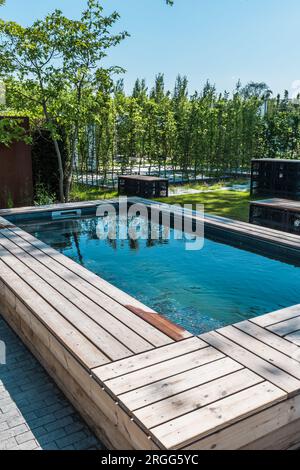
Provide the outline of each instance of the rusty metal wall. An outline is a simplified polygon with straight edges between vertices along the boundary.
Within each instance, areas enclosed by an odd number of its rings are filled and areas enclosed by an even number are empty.
[[[0,208],[15,207],[20,207],[30,205],[33,203],[33,186],[32,169],[31,146],[26,144],[23,142],[16,142],[11,144],[9,148],[0,143]],[[29,122],[27,118],[23,119],[24,126],[27,130],[29,127]]]

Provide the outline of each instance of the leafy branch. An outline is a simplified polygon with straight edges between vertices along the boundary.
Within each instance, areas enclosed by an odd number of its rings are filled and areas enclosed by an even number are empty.
[[[7,117],[3,118],[0,118],[0,143],[8,147],[9,147],[12,142],[16,142],[22,141],[28,144],[31,144],[31,139],[26,130],[22,125],[22,119],[18,119]]]

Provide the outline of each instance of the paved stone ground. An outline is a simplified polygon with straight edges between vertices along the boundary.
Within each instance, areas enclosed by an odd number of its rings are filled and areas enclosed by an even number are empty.
[[[6,365],[1,364],[2,355],[0,350],[0,450],[27,450],[40,449],[55,450],[59,449],[72,450],[99,450],[105,448],[91,432],[83,421],[46,372],[16,335],[0,316],[0,341],[4,342],[6,347]]]

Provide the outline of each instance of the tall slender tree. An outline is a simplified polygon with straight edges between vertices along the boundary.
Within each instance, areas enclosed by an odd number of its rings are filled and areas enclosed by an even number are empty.
[[[114,67],[106,69],[101,68],[101,61],[106,55],[108,49],[119,44],[127,35],[126,31],[119,34],[112,34],[111,29],[120,16],[115,12],[108,16],[103,16],[103,9],[97,0],[87,0],[87,9],[82,12],[80,20],[73,20],[66,17],[58,10],[41,20],[35,21],[32,26],[24,27],[14,22],[7,22],[0,19],[0,45],[1,49],[0,64],[0,71],[18,78],[18,84],[23,85],[15,87],[15,92],[20,94],[20,98],[29,101],[34,101],[43,111],[45,122],[51,134],[57,157],[59,169],[59,190],[61,202],[67,200],[69,193],[72,177],[72,169],[76,154],[76,148],[81,118],[87,112],[86,105],[92,100],[84,98],[91,93],[97,80],[97,71],[104,70],[108,75],[120,70]],[[61,140],[60,129],[61,122],[72,130],[70,153],[69,171],[66,178],[59,142]]]

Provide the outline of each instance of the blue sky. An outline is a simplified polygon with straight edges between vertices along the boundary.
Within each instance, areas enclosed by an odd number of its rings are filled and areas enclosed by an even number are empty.
[[[172,8],[165,5],[164,0],[102,0],[106,13],[116,10],[121,14],[117,30],[126,30],[132,35],[110,53],[108,64],[123,66],[127,71],[124,77],[126,90],[131,90],[136,77],[145,78],[150,86],[156,73],[164,72],[167,87],[172,88],[177,73],[186,74],[189,80],[190,93],[202,87],[206,79],[216,84],[218,89],[231,91],[239,78],[244,84],[250,81],[265,81],[277,93],[286,89],[291,90],[293,82],[300,80],[300,52],[299,48],[300,24],[300,0],[219,0],[175,0],[175,4]],[[17,21],[25,25],[58,7],[69,17],[77,17],[85,4],[85,0],[6,0],[6,6],[0,9],[1,18]]]

